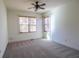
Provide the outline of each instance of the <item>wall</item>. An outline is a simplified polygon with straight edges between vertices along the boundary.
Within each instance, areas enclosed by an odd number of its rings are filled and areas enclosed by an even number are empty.
[[[79,0],[76,0],[72,1],[72,2],[56,8],[55,9],[53,12],[52,19],[50,19],[55,21],[55,23],[53,23],[55,24],[51,23],[51,28],[54,28],[52,27],[53,25],[55,26],[55,30],[53,31],[52,29],[52,35],[53,41],[54,41],[67,46],[75,49],[79,50]]]
[[[3,2],[3,0],[0,0],[0,57],[2,57],[6,48],[8,42],[8,38],[7,33],[8,35],[7,30],[7,19],[6,8]]]
[[[8,26],[9,38],[9,42],[21,41],[22,40],[35,39],[42,38],[42,20],[40,15],[38,14],[36,14],[32,12],[22,11],[12,10],[8,10]],[[19,25],[18,21],[19,23],[18,16],[36,16],[37,18],[37,31],[32,33],[19,33]]]

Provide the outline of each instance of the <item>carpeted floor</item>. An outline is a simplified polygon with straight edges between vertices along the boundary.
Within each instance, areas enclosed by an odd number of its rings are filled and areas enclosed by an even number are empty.
[[[79,51],[72,49],[67,47],[54,42],[46,40],[28,40],[24,41],[11,43],[8,44],[6,51],[3,57],[6,58],[78,58],[79,56]]]

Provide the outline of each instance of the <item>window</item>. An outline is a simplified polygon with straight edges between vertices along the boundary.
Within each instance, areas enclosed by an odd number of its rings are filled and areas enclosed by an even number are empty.
[[[50,17],[45,17],[44,20],[44,31],[47,32],[48,31],[48,27],[49,23],[48,25],[49,20],[48,22],[49,18]]]
[[[36,18],[30,17],[19,17],[20,30],[20,32],[35,32],[36,30]]]
[[[36,18],[29,18],[30,22],[29,26],[30,28],[30,32],[32,32],[36,31]]]

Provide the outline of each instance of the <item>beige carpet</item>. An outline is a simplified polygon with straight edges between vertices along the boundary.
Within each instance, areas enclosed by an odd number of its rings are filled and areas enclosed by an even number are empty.
[[[7,47],[6,51],[3,57],[6,58],[78,58],[79,56],[79,51],[69,48],[65,46],[59,44],[52,41],[44,40],[26,40],[28,41],[23,41],[19,42],[9,43]]]

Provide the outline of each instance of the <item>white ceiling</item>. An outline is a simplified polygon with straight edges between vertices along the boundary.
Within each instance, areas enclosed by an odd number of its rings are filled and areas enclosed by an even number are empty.
[[[4,0],[6,5],[8,9],[20,10],[25,11],[34,11],[34,9],[27,9],[30,7],[34,7],[30,4],[34,2],[34,1],[38,1],[36,0]],[[38,0],[41,2],[46,3],[46,6],[44,6],[45,8],[45,10],[40,10],[37,12],[43,12],[51,10],[56,7],[58,6],[69,2],[73,0]]]

